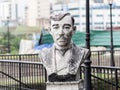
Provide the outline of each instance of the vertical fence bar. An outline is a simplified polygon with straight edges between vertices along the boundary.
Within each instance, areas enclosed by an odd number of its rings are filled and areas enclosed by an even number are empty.
[[[109,75],[111,83],[115,82],[114,81],[114,80],[111,79],[114,78],[114,74],[112,73],[116,70],[112,69],[108,69],[109,71]],[[111,84],[111,89],[113,90],[114,86],[112,85]]]
[[[80,71],[79,69],[80,75],[80,79],[82,79],[82,69],[81,68],[83,67],[80,67]]]
[[[115,81],[116,83],[115,84],[116,88],[115,86],[116,89],[114,90],[118,90],[118,75],[117,71],[119,70],[115,69]]]
[[[100,54],[98,50],[98,66],[100,66]]]
[[[21,63],[19,62],[19,89],[22,90],[21,87]],[[19,61],[22,61],[21,60],[21,55],[19,55]]]

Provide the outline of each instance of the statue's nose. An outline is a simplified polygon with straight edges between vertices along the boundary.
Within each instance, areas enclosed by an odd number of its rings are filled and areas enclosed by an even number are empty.
[[[64,35],[63,29],[60,29],[59,34],[60,36]]]

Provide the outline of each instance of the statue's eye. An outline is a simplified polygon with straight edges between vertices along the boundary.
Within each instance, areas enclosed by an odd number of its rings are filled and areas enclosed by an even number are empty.
[[[54,29],[58,29],[60,27],[58,26],[60,25],[56,24],[51,27]]]
[[[66,24],[63,26],[64,29],[69,30],[71,26],[72,25]]]
[[[64,26],[64,29],[70,29],[70,26]]]
[[[54,26],[53,29],[58,29],[60,27],[58,26]]]

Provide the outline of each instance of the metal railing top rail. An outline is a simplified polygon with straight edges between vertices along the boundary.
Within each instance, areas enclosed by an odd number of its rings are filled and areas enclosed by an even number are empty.
[[[112,50],[93,50],[90,52],[105,52],[110,51]],[[120,51],[120,50],[113,50],[116,51]]]
[[[91,65],[91,68],[95,68],[106,69],[118,69],[119,71],[120,67],[108,66],[101,66],[95,65]],[[79,67],[84,67],[84,65],[82,65]]]
[[[43,63],[41,62],[36,62],[28,61],[24,61],[12,60],[0,60],[0,62],[12,63],[16,63],[29,64],[39,64],[43,65]]]
[[[103,66],[91,65],[91,68],[97,68],[102,69],[100,68],[105,69],[116,69],[120,70],[120,67],[108,66]]]
[[[30,55],[28,56],[33,55],[40,55],[38,54],[0,54],[0,56],[19,56],[20,55],[25,56]]]
[[[104,52],[109,51],[111,50],[93,50],[90,52]]]

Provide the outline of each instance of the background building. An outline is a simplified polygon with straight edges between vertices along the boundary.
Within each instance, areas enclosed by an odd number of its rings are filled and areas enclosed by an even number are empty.
[[[50,5],[49,0],[1,0],[0,3],[0,27],[5,25],[5,24],[7,21],[7,17],[9,17],[10,23],[14,26],[19,25],[34,26],[39,26],[41,27],[48,24],[48,20],[50,15]]]
[[[107,0],[91,0],[90,5],[90,29],[93,30],[109,30],[110,26],[110,20],[109,5],[106,1]],[[81,31],[85,31],[86,19],[86,14],[85,9],[86,11],[85,4],[85,0],[80,0],[77,2],[72,2],[65,4],[61,4],[53,5],[52,10],[52,12],[59,11],[67,11],[71,13],[75,19],[75,25],[77,26],[77,30]],[[112,14],[113,20],[113,29],[120,29],[119,26],[120,28],[120,12],[118,12],[120,8],[120,2],[116,0],[115,0],[113,4],[113,16]]]
[[[11,24],[13,26],[15,26],[19,24],[23,24],[25,17],[24,19],[25,14],[24,16],[25,13],[24,10],[26,2],[25,4],[24,0],[19,1],[21,0],[1,0],[0,3],[0,26],[4,26],[9,16],[10,25]]]
[[[13,26],[19,25],[34,26],[40,27],[41,29],[45,28],[49,26],[49,20],[50,14],[51,12],[60,11],[67,11],[71,13],[75,19],[75,25],[77,26],[77,30],[80,31],[85,31],[86,19],[86,15],[85,0],[2,0],[0,2],[0,26],[4,26],[7,20],[7,16],[8,18],[9,16],[10,22]],[[110,28],[110,21],[109,4],[108,6],[107,0],[90,0],[90,26],[91,30],[106,30]],[[120,11],[119,13],[120,5],[120,0],[114,0],[113,7],[113,13],[112,18],[113,16],[113,28],[115,29],[119,29],[120,27]],[[52,2],[54,1],[54,3]]]
[[[48,24],[48,22],[50,15],[50,4],[48,0],[31,0],[28,2],[27,11],[27,23],[25,23],[29,26],[40,26],[41,27],[47,24]]]
[[[18,17],[18,11],[17,13],[18,4],[16,2],[8,0],[5,0],[1,2],[0,5],[0,11],[1,15],[0,13],[0,19],[1,23],[0,23],[2,27],[3,24],[4,26],[6,22],[8,18],[8,16],[11,21],[12,22],[16,22],[16,21]]]

